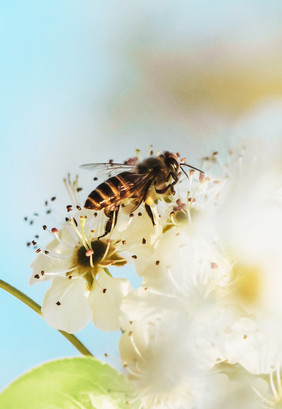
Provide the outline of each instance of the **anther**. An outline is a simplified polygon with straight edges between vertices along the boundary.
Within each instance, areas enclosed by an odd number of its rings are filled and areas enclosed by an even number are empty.
[[[123,240],[122,243],[124,246],[126,244],[126,240]]]
[[[38,239],[39,237],[39,235],[35,235],[35,238]]]
[[[146,244],[146,239],[144,237],[142,240],[142,244]]]
[[[82,187],[78,187],[76,190],[78,193],[84,189]]]
[[[67,205],[66,208],[68,212],[72,211],[72,205]]]
[[[158,266],[160,263],[160,261],[158,260],[154,263]]]
[[[44,225],[42,226],[43,230],[46,230],[48,228],[46,227],[48,226]]]
[[[36,279],[39,279],[40,278],[38,274],[34,275],[35,280]]]
[[[88,258],[89,257],[94,254],[94,251],[91,249],[90,249],[86,251],[85,254]]]
[[[213,262],[211,262],[210,265],[211,268],[214,269],[218,268],[218,267],[217,263]]]
[[[57,306],[60,306],[61,304],[58,300],[56,303]]]
[[[54,227],[54,228],[51,229],[51,232],[54,233],[58,233],[58,229]]]
[[[81,207],[78,205],[76,206],[77,210],[81,211],[79,210],[81,210]]]
[[[74,222],[77,228],[78,224],[75,218],[73,218],[73,219]]]
[[[28,224],[32,225],[33,224],[33,220],[30,220],[30,223]]]
[[[35,252],[36,254],[37,252],[37,254],[41,252],[41,249],[39,247]]]
[[[26,245],[29,247],[31,244],[31,242],[27,242]]]
[[[36,241],[32,240],[32,244],[35,246],[37,244]]]
[[[106,293],[107,289],[105,287],[103,290],[103,293]]]
[[[49,253],[49,251],[45,250],[44,252],[47,256]]]
[[[140,212],[139,211],[138,216],[142,216],[142,213]]]
[[[48,206],[48,201],[46,200],[44,204],[46,205],[44,206]]]
[[[71,274],[68,278],[69,279],[71,280],[72,278]]]
[[[50,208],[49,210],[46,211],[46,214],[50,214],[51,212]]]
[[[94,177],[93,180],[96,181],[98,180],[98,177]]]
[[[96,212],[94,212],[94,217],[97,217],[98,213]]]
[[[107,352],[106,354],[105,352],[104,355],[107,359],[108,355]]]
[[[41,274],[43,277],[45,273],[42,269]]]
[[[27,221],[29,219],[26,217],[24,217],[24,221]]]
[[[134,215],[135,214],[131,213],[129,215],[130,218],[134,217]]]
[[[35,216],[39,216],[40,215],[36,212],[32,214]]]
[[[56,200],[56,197],[54,195],[51,199],[52,202]]]
[[[133,259],[137,259],[137,255],[133,255],[131,256]]]
[[[205,174],[202,172],[200,172],[199,177],[199,181],[202,182],[203,182],[205,178]]]
[[[67,223],[70,219],[66,217],[65,216],[65,220]]]

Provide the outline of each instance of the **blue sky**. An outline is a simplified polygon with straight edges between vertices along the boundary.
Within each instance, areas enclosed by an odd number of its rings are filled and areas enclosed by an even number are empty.
[[[42,286],[28,287],[29,268],[33,255],[25,245],[30,236],[30,229],[23,221],[23,217],[43,208],[44,199],[61,193],[63,188],[62,179],[69,171],[75,172],[81,163],[105,161],[111,158],[122,160],[133,155],[136,147],[147,149],[151,142],[160,149],[187,150],[196,164],[201,154],[211,151],[216,144],[221,142],[219,135],[209,141],[210,145],[199,143],[193,135],[183,138],[188,129],[175,121],[163,123],[146,110],[146,97],[144,101],[144,111],[134,111],[135,123],[121,125],[110,117],[119,107],[119,102],[138,76],[127,58],[132,31],[136,47],[144,47],[150,40],[152,32],[160,47],[172,49],[176,46],[189,49],[206,46],[213,39],[228,32],[233,40],[248,41],[250,47],[267,36],[274,36],[281,21],[281,2],[273,1],[267,7],[265,1],[203,1],[160,1],[152,2],[76,1],[72,0],[58,1],[4,1],[0,2],[0,46],[1,64],[0,68],[1,156],[1,264],[0,276],[41,303],[46,287]],[[44,361],[58,357],[77,355],[76,351],[65,339],[31,311],[9,295],[0,291],[0,315],[1,331],[0,354],[0,388],[25,370]],[[118,346],[119,334],[101,333],[90,325],[78,335],[97,357],[103,358],[105,352],[109,353],[111,363],[119,365]],[[143,34],[137,39],[133,28],[139,27]],[[129,277],[134,271],[128,270]]]

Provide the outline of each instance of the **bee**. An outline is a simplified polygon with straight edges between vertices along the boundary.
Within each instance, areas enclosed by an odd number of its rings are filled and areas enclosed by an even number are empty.
[[[151,220],[153,225],[155,225],[154,217],[150,206],[155,202],[156,196],[159,195],[164,198],[175,193],[174,186],[180,179],[182,172],[188,177],[182,166],[187,166],[202,173],[201,170],[180,161],[179,156],[169,151],[166,151],[156,156],[152,156],[136,164],[131,160],[123,164],[113,162],[97,164],[86,164],[81,166],[82,168],[93,169],[104,169],[111,173],[117,171],[116,175],[110,177],[102,183],[97,186],[89,195],[84,205],[85,209],[90,209],[98,211],[103,210],[108,219],[105,228],[105,233],[100,238],[105,236],[111,231],[112,227],[116,225],[120,206],[125,207],[128,213],[132,213],[144,202],[146,211]]]

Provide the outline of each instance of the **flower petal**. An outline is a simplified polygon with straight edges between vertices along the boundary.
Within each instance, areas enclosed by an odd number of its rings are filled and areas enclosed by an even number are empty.
[[[85,327],[91,319],[91,310],[88,303],[88,292],[86,289],[84,280],[82,278],[72,279],[58,277],[53,280],[53,283],[46,293],[43,301],[42,312],[43,317],[51,327],[65,331],[69,333],[74,333]]]
[[[131,288],[129,281],[125,279],[112,278],[103,271],[99,273],[99,278],[95,281],[93,290],[89,293],[89,303],[92,309],[92,318],[95,325],[98,328],[105,331],[112,331],[120,329],[119,319],[120,313],[120,308],[123,297],[127,295]]]

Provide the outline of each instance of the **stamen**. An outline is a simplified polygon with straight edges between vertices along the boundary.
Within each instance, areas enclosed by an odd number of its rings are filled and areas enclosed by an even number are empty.
[[[275,398],[275,400],[278,400],[278,396],[274,383],[273,376],[273,372],[271,372],[270,375],[270,383],[272,392]]]
[[[264,402],[268,405],[272,406],[273,404],[273,400],[272,402],[269,398],[268,400],[265,396],[263,396],[261,392],[257,390],[253,385],[252,387],[253,391],[260,397],[258,398],[261,398],[263,402]]]
[[[135,351],[140,358],[143,359],[143,357],[139,349],[138,349],[133,336],[132,333],[132,331],[129,331],[129,336]]]
[[[66,270],[58,271],[46,272],[45,270],[44,275],[47,276],[63,275],[63,276],[68,274],[76,270],[76,267],[71,268]]]
[[[280,361],[277,367],[276,375],[277,377],[277,381],[279,394],[281,397],[282,393],[281,377],[280,372]]]

